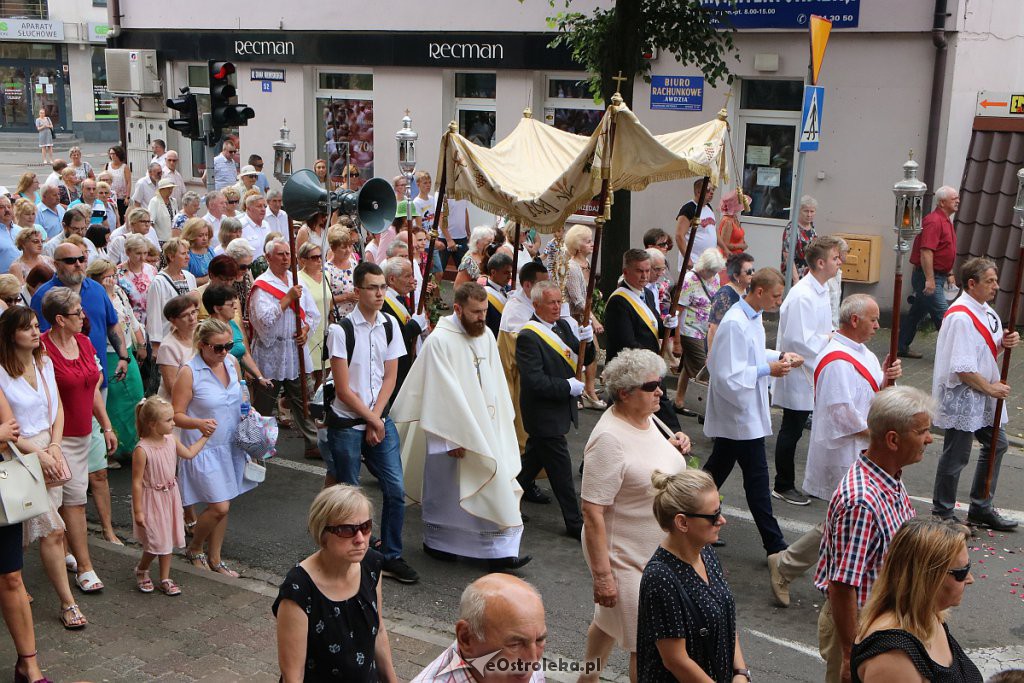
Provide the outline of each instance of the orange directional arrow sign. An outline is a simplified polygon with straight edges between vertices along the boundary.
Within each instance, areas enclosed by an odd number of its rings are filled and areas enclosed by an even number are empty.
[[[987,100],[989,99],[983,99],[979,104],[983,107],[987,108],[996,106],[999,107],[1008,107],[1008,102],[1004,101],[1000,102],[992,101]]]

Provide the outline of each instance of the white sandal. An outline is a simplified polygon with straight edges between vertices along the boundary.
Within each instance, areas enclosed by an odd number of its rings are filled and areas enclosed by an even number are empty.
[[[100,591],[105,587],[94,570],[76,574],[76,583],[82,592],[87,593],[92,593]]]

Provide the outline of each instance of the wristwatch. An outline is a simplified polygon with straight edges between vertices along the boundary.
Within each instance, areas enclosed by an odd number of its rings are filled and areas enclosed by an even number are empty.
[[[129,361],[129,357],[125,356],[126,357],[118,356],[119,360],[122,361],[128,362]]]
[[[750,670],[745,668],[735,668],[733,671],[733,676],[744,676],[748,681],[752,681],[752,676],[751,678]]]

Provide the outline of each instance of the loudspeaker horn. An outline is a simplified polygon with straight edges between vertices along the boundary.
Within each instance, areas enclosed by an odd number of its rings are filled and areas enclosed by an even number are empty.
[[[381,233],[391,225],[397,211],[397,200],[390,184],[382,178],[373,178],[367,181],[359,191],[341,189],[330,193],[322,187],[316,174],[307,168],[292,175],[284,185],[282,198],[285,211],[294,219],[304,221],[319,213],[326,215],[336,211],[355,216],[365,229],[372,234]]]

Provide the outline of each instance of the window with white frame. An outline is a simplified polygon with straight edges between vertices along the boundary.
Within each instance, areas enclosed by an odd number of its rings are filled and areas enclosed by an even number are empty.
[[[335,184],[344,183],[347,176],[351,178],[350,187],[357,188],[367,179],[373,177],[374,156],[373,139],[373,74],[368,71],[348,70],[344,71],[320,70],[317,74],[316,104],[317,120],[317,143],[316,158],[326,160],[330,177]],[[356,170],[360,179],[356,181]]]
[[[489,148],[495,143],[496,123],[496,72],[456,72],[454,75],[455,115],[459,128],[459,133],[477,145]]]
[[[750,211],[745,214],[744,222],[761,223],[776,225],[788,221],[794,176],[794,167],[802,100],[803,82],[796,80],[745,80],[741,82],[740,106],[738,116],[739,149],[743,151],[742,166],[742,188],[751,198]]]
[[[580,135],[591,135],[597,127],[604,113],[603,101],[595,101],[589,90],[589,85],[586,77],[577,75],[556,75],[547,76],[544,110],[544,122],[561,130]]]

